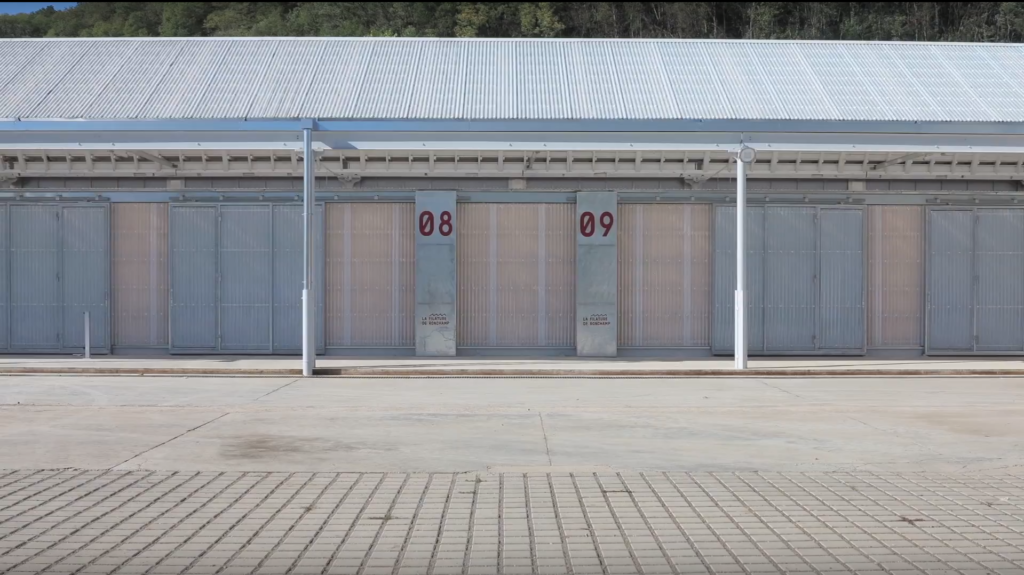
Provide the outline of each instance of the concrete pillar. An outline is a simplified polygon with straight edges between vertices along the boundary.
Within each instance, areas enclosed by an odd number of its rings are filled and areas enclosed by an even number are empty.
[[[578,192],[577,197],[576,224],[577,234],[576,319],[576,339],[577,355],[584,357],[616,357],[617,350],[617,192]]]
[[[416,217],[414,222],[416,242],[415,258],[416,272],[416,356],[454,356],[456,352],[456,296],[457,292],[456,241],[456,193],[447,191],[418,191],[416,195]]]

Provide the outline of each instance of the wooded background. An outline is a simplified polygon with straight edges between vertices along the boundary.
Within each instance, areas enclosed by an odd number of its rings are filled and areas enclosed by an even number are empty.
[[[827,2],[516,2],[133,2],[85,2],[63,12],[48,8],[34,13],[0,16],[0,37],[256,36],[396,36],[618,38],[724,38],[1024,42],[1024,2],[898,2],[876,3]]]

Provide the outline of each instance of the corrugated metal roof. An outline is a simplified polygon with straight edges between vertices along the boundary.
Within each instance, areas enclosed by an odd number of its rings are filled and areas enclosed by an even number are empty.
[[[121,120],[136,119],[318,119],[613,120],[793,120],[945,122],[1024,122],[1024,45],[837,42],[671,40],[479,40],[443,39],[206,38],[202,39],[92,39],[0,40],[0,118]]]

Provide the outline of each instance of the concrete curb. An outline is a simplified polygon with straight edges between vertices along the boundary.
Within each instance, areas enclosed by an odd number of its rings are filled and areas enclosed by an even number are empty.
[[[753,369],[741,371],[729,369],[676,369],[654,370],[604,369],[518,369],[514,368],[490,369],[468,369],[426,368],[412,369],[390,368],[319,368],[315,370],[315,376],[412,378],[417,377],[467,377],[490,378],[513,377],[548,378],[583,377],[626,378],[735,378],[768,377],[951,377],[959,376],[996,377],[1024,377],[1024,369],[785,369]],[[287,376],[294,377],[301,376],[301,369],[162,368],[92,367],[0,367],[0,375],[123,375],[146,376]]]

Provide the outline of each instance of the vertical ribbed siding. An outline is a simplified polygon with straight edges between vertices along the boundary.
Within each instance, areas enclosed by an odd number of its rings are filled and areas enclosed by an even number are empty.
[[[220,266],[219,304],[220,318],[220,349],[225,350],[252,351],[271,351],[272,297],[272,252],[271,205],[261,206],[222,206],[220,210],[219,262]]]
[[[984,209],[976,211],[976,224],[975,267],[978,279],[976,301],[976,351],[1024,351],[1024,210],[1016,208],[998,209]]]
[[[62,326],[62,307],[59,275],[61,271],[60,208],[56,206],[38,205],[10,206],[11,236],[11,310],[10,343],[13,350],[58,349],[61,345],[60,334]]]
[[[5,349],[9,347],[9,301],[10,287],[8,237],[9,239],[9,227],[8,208],[6,204],[0,204],[0,349]]]
[[[710,343],[710,235],[711,205],[651,204],[625,204],[619,206],[618,265],[618,288],[619,314],[618,341],[620,347],[708,347]]]
[[[810,351],[815,349],[817,295],[817,242],[816,207],[779,207],[765,206],[764,211],[765,225],[764,302],[764,332],[765,351]]]
[[[923,343],[924,283],[924,221],[923,208],[916,206],[868,206],[868,270],[869,288],[868,296],[869,348],[921,348]]]
[[[63,319],[62,342],[64,348],[84,348],[84,312],[90,312],[91,345],[97,349],[105,349],[109,347],[108,327],[109,305],[109,223],[107,206],[93,205],[89,206],[66,206],[62,208],[62,259]]]
[[[302,350],[302,292],[304,280],[303,275],[303,207],[299,205],[274,205],[273,210],[273,347],[275,353],[294,353]],[[317,322],[316,337],[318,350],[324,349],[324,299],[323,204],[315,207],[315,224],[314,241],[316,253],[314,287],[317,303],[315,317]]]
[[[712,341],[712,349],[717,352],[727,352],[734,350],[734,315],[736,279],[736,208],[732,206],[716,206],[714,210],[714,245]],[[746,214],[746,284],[748,347],[749,352],[762,352],[765,348],[764,304],[765,300],[764,280],[765,268],[765,226],[764,207],[748,207]]]
[[[328,347],[412,347],[414,343],[415,268],[414,203],[331,203],[327,205],[326,224],[327,228],[326,311],[327,315],[326,338]]]
[[[859,350],[864,348],[865,319],[864,220],[864,210],[854,208],[822,208],[819,213],[820,219],[819,235],[820,239],[819,272],[820,276],[819,305],[819,349],[849,350]]]
[[[928,346],[931,351],[972,351],[974,347],[973,244],[974,212],[969,209],[952,210],[932,208],[929,212],[928,267],[929,282],[928,301],[929,325]]]
[[[460,347],[570,347],[575,345],[575,238],[573,222],[573,206],[569,204],[510,204],[459,204],[457,221],[458,229],[458,314],[457,339]]]
[[[168,205],[164,203],[119,203],[112,205],[113,267],[113,345],[128,347],[166,347],[168,343],[168,268],[167,261],[168,239]]]
[[[170,206],[170,231],[169,254],[171,264],[170,287],[170,345],[172,349],[186,350],[191,349],[213,350],[217,348],[217,275],[218,271],[217,242],[217,206]]]

